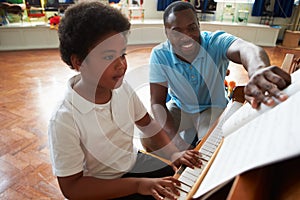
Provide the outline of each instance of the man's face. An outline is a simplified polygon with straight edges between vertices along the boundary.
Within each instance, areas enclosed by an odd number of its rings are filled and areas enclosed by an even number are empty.
[[[198,53],[200,48],[200,34],[199,23],[197,18],[191,9],[187,9],[182,11],[178,11],[170,14],[166,22],[165,28],[166,34],[173,47],[173,49],[179,58],[188,62],[192,62]]]

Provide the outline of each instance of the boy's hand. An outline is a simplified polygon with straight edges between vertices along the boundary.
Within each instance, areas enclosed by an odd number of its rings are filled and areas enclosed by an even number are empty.
[[[185,150],[187,151],[178,152],[173,154],[171,158],[171,159],[176,167],[179,167],[180,165],[184,165],[191,168],[197,167],[201,167],[201,159],[200,161],[201,156],[200,152],[196,150]]]
[[[176,196],[180,195],[179,194],[178,190],[177,190],[175,185],[180,186],[180,181],[172,177],[165,177],[163,178],[140,178],[140,182],[138,186],[138,193],[144,195],[151,195],[157,200],[161,200],[165,198],[172,199],[176,199]]]

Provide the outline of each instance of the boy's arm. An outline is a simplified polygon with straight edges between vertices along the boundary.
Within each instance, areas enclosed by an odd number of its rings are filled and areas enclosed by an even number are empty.
[[[65,197],[69,199],[99,199],[116,198],[122,196],[126,196],[131,194],[138,193],[138,189],[139,181],[137,178],[131,178],[109,179],[100,179],[93,177],[83,176],[83,172],[82,172],[66,177],[58,177],[59,185]]]
[[[65,197],[69,199],[88,199],[90,200],[109,199],[127,196],[133,194],[152,195],[154,198],[159,199],[166,197],[172,199],[174,198],[174,194],[179,194],[175,186],[180,184],[179,181],[172,177],[160,178],[155,179],[153,178],[128,178],[106,179],[100,179],[93,177],[83,176],[83,172],[81,172],[67,177],[58,177],[59,186]],[[169,190],[165,190],[166,187],[171,189]]]
[[[155,120],[151,118],[148,112],[144,117],[136,122],[136,124],[143,133],[143,135],[141,140],[144,147],[152,152],[156,154],[172,161],[177,167],[183,164],[187,166],[192,168],[196,166],[200,167],[201,163],[199,159],[201,154],[195,150],[191,150],[180,152],[179,150],[169,138],[165,131],[161,127]]]

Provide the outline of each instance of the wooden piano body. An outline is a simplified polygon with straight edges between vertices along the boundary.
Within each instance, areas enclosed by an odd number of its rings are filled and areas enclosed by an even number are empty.
[[[294,158],[263,167],[246,172],[236,177],[229,190],[222,194],[217,192],[208,199],[215,199],[222,200],[220,199],[235,200],[264,200],[268,199],[277,200],[296,200],[300,199],[300,174],[299,170],[300,164],[300,156]],[[219,195],[223,196],[223,198],[216,197]]]

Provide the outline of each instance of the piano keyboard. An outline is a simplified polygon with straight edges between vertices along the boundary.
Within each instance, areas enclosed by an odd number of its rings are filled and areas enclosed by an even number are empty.
[[[198,188],[205,176],[216,155],[217,155],[218,150],[221,146],[223,140],[222,131],[222,127],[225,121],[236,111],[243,105],[242,103],[235,101],[237,102],[230,102],[220,117],[215,126],[209,131],[196,148],[203,155],[201,156],[202,166],[199,168],[195,168],[193,169],[188,167],[182,166],[178,171],[175,176],[181,182],[181,186],[177,186],[177,187],[181,195],[177,197],[178,200],[182,200],[191,199],[193,195]]]

